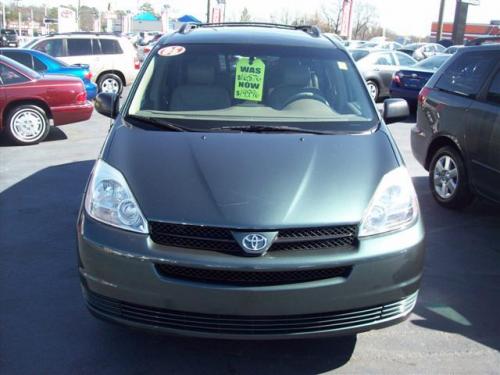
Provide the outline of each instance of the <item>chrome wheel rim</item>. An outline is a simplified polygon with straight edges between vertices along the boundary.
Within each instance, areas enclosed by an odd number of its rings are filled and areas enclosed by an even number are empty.
[[[458,170],[455,161],[451,157],[447,155],[442,155],[437,161],[434,168],[433,178],[434,184],[434,188],[439,197],[443,199],[448,199],[454,195],[456,191],[458,186],[459,180]]]
[[[378,90],[375,84],[371,83],[367,83],[368,88],[370,96],[374,99],[375,99],[378,93]]]
[[[28,142],[33,141],[41,137],[45,129],[45,120],[41,114],[36,111],[32,110],[24,110],[15,114],[11,121],[11,124],[10,124],[13,135],[19,140],[24,142]]]
[[[108,93],[118,93],[120,88],[120,84],[119,83],[116,79],[112,78],[107,78],[101,82],[101,92]]]

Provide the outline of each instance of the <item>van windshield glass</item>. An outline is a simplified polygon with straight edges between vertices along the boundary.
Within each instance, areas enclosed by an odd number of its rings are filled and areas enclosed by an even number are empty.
[[[289,126],[322,130],[366,131],[378,124],[378,116],[361,78],[346,51],[333,48],[297,48],[277,46],[239,45],[222,44],[214,45],[186,45],[164,46],[154,51],[133,95],[127,114],[136,118],[163,118],[189,128],[215,128],[226,122],[233,126],[235,121],[245,125],[271,123],[275,126]]]

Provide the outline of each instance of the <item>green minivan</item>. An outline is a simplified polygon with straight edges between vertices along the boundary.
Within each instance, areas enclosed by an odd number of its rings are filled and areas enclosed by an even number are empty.
[[[79,267],[83,294],[90,311],[99,318],[131,326],[175,334],[233,339],[278,339],[350,334],[394,324],[406,318],[415,305],[422,275],[425,237],[416,194],[403,160],[385,123],[408,116],[407,102],[394,98],[385,101],[383,116],[379,113],[350,55],[339,43],[322,34],[316,27],[263,24],[185,25],[174,33],[161,38],[145,62],[125,102],[120,106],[116,94],[101,93],[96,100],[96,110],[115,120],[88,181],[77,224]]]

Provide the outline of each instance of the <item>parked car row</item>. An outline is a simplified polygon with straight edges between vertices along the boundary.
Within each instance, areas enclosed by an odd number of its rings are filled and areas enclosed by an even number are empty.
[[[41,142],[48,134],[51,121],[56,126],[90,119],[93,109],[93,104],[87,100],[87,96],[83,82],[80,78],[60,75],[42,75],[31,69],[5,56],[0,56],[0,129],[13,143],[26,145]]]

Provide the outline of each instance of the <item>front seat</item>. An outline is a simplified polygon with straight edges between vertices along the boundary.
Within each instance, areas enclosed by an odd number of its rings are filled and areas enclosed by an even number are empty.
[[[213,110],[227,108],[231,106],[231,100],[227,90],[215,83],[215,70],[214,66],[207,65],[197,62],[187,65],[187,71],[186,84],[178,86],[173,92],[171,97],[170,110],[175,111]]]
[[[293,64],[295,65],[287,65],[282,68],[282,83],[275,87],[268,97],[268,104],[275,109],[282,109],[290,98],[302,92],[319,92],[319,90],[310,87],[311,77],[309,69],[303,66]]]

